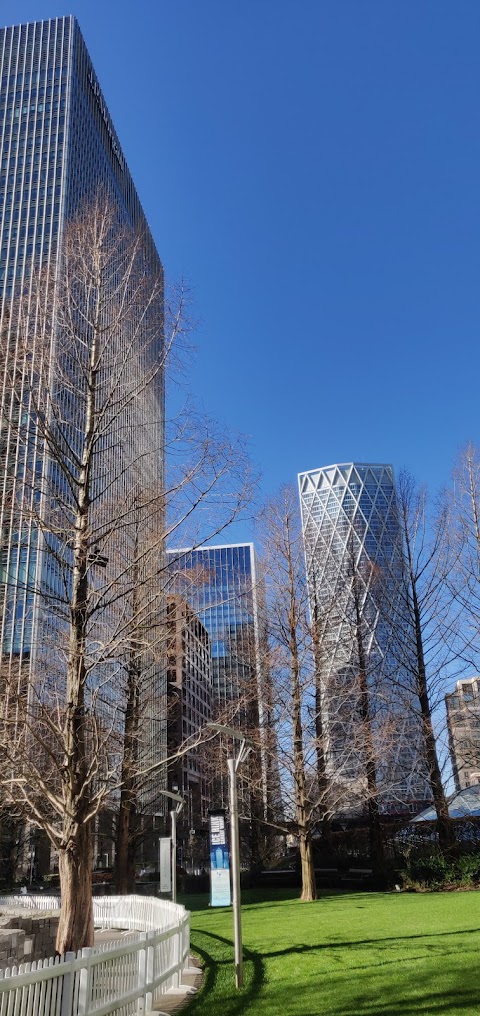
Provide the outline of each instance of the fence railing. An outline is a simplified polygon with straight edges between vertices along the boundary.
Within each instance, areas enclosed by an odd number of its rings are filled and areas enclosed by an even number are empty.
[[[96,927],[115,928],[139,932],[125,938],[57,957],[19,965],[0,972],[0,1016],[107,1016],[111,1014],[130,1016],[148,1013],[162,994],[180,988],[182,975],[188,966],[190,941],[189,932],[189,914],[183,907],[166,901],[137,896],[94,898],[94,919]],[[24,906],[37,910],[50,910],[59,905],[59,897],[13,896],[0,898],[1,908]]]

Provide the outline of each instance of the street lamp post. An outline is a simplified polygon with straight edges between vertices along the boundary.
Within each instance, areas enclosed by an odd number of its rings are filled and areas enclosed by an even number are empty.
[[[170,809],[171,827],[171,870],[172,902],[176,904],[177,890],[176,867],[177,823],[177,819],[185,803],[185,799],[177,793],[166,790],[160,790],[159,793],[163,796],[168,798],[176,803],[174,808]]]
[[[232,894],[234,930],[235,982],[237,988],[241,988],[243,984],[243,961],[241,915],[240,853],[237,786],[237,770],[253,748],[253,743],[240,731],[224,725],[211,722],[207,726],[216,731],[241,742],[237,756],[227,759],[229,783],[230,818],[231,859],[232,867]]]

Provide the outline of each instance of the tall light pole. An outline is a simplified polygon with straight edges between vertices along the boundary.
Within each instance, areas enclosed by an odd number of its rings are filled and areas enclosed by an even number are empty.
[[[171,825],[171,874],[172,896],[172,902],[176,903],[177,890],[176,871],[176,848],[177,844],[176,831],[177,818],[181,811],[185,803],[185,799],[177,793],[166,790],[160,790],[159,793],[163,796],[168,798],[176,803],[174,808],[170,811]]]
[[[240,852],[239,845],[239,834],[237,784],[236,774],[239,767],[245,760],[254,746],[253,742],[240,731],[222,724],[212,722],[207,724],[209,728],[241,742],[237,756],[227,759],[229,782],[231,858],[232,864],[232,893],[234,929],[235,981],[237,988],[241,988],[243,984],[243,962],[241,916]]]

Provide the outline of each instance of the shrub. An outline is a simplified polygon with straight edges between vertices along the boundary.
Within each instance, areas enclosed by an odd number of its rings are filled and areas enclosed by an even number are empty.
[[[474,887],[480,884],[480,853],[466,854],[458,858],[448,858],[439,853],[434,853],[428,856],[415,856],[409,858],[401,875],[405,888],[424,889],[431,890],[454,887]]]
[[[458,859],[457,864],[458,872],[462,882],[462,884],[467,884],[480,885],[480,853],[464,855]]]

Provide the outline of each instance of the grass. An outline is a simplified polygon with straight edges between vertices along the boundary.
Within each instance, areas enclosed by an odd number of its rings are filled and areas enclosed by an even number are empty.
[[[435,893],[418,895],[369,893],[327,894],[314,903],[302,904],[291,894],[273,891],[265,893],[244,892],[242,903],[244,954],[244,989],[235,991],[233,979],[232,911],[205,909],[206,898],[188,898],[183,902],[192,909],[191,928],[192,948],[205,963],[204,987],[188,1006],[184,1016],[325,1016],[475,1016],[480,1013],[480,981],[478,970],[480,943],[480,892]]]

